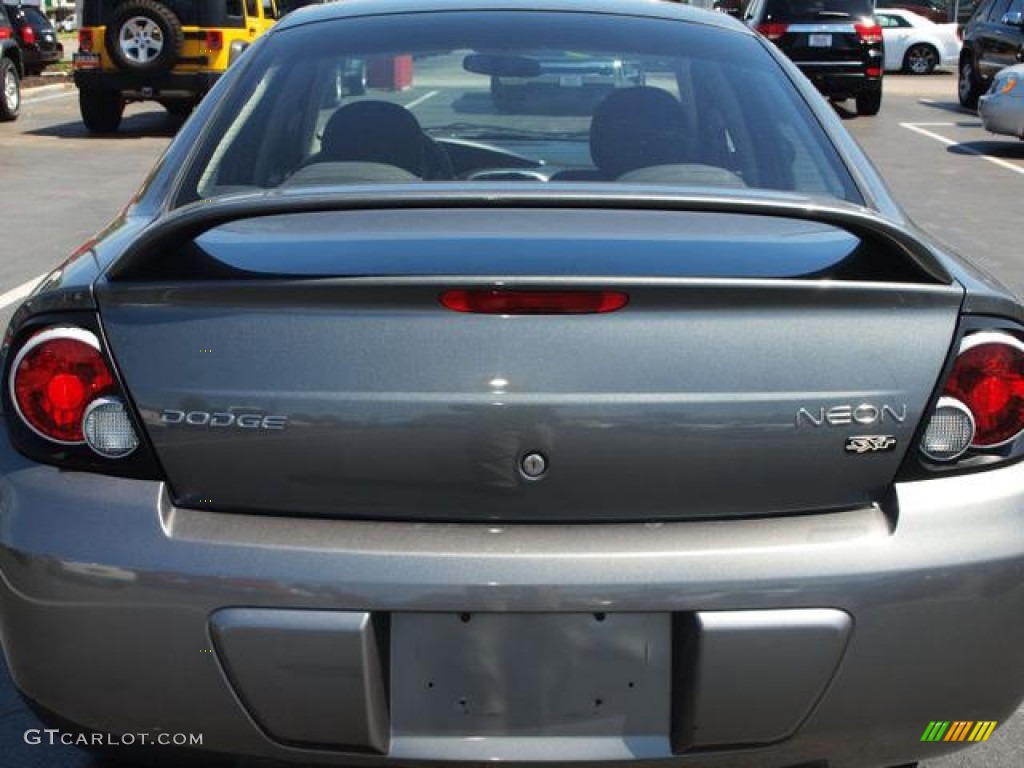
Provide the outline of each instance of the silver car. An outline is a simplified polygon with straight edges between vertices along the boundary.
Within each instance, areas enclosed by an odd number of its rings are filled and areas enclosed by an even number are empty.
[[[13,681],[38,713],[85,747],[182,746],[172,765],[200,750],[296,765],[396,766],[653,762],[674,767],[897,766],[983,742],[1020,705],[1024,680],[1024,309],[1002,286],[921,234],[905,217],[827,102],[774,45],[727,15],[652,0],[352,0],[296,10],[258,40],[201,103],[128,206],[104,233],[56,268],[13,317],[4,343],[0,461],[0,628]],[[644,81],[612,86],[584,111],[579,80],[546,77],[548,61],[625,61]],[[493,99],[492,78],[542,79],[546,96],[504,111]],[[337,92],[338,72],[366,61],[365,93]]]
[[[988,91],[979,98],[978,112],[986,129],[993,133],[1011,135],[1024,140],[1024,63],[1003,69],[996,74]]]

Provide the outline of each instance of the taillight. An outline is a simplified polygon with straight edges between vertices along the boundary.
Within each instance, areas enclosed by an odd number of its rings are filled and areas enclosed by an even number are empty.
[[[45,438],[61,443],[78,444],[85,441],[82,424],[86,410],[92,401],[113,391],[116,386],[112,372],[101,354],[98,339],[91,332],[75,327],[58,327],[45,330],[30,338],[18,353],[12,368],[10,386],[12,399],[21,418],[33,431]]]
[[[979,333],[967,337],[964,341],[945,389],[946,394],[964,403],[974,415],[976,430],[972,445],[976,447],[993,447],[1007,442],[1024,431],[1024,343],[1012,336],[1000,333]]]
[[[62,321],[51,315],[40,317],[29,316],[11,329],[8,351],[5,386],[1,389],[6,433],[16,450],[33,460],[67,469],[154,480],[162,478],[158,463],[140,428],[141,423],[120,383],[91,310],[71,307]]]
[[[883,41],[881,26],[872,20],[862,20],[854,25],[855,30],[861,42],[866,43],[878,43]]]
[[[926,456],[941,461],[950,461],[962,455],[970,448],[982,450],[997,448],[1011,442],[1024,432],[1024,342],[1005,332],[985,331],[965,336],[940,400],[922,439],[921,450]]]
[[[535,290],[449,290],[440,295],[442,305],[454,311],[470,313],[513,315],[571,314],[603,313],[619,310],[628,303],[628,294],[615,291],[557,291]]]
[[[206,33],[206,49],[210,51],[219,51],[223,49],[223,36],[221,31],[217,30],[208,30]]]
[[[757,25],[757,31],[770,40],[778,40],[786,34],[788,28],[788,24],[776,23],[765,23]]]
[[[882,77],[882,67],[867,67],[864,74],[868,77]]]
[[[79,50],[84,53],[93,52],[93,34],[92,30],[86,29],[79,29],[78,36]]]
[[[21,27],[20,32],[22,39],[25,44],[34,44],[36,41],[36,35],[33,27],[27,24]]]
[[[5,39],[10,39],[12,36],[12,29],[9,27],[0,26],[0,40]]]

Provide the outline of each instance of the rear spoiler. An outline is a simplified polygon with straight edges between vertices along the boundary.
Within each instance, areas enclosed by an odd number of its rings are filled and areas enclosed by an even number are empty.
[[[667,194],[663,188],[623,187],[613,190],[588,188],[588,184],[559,184],[557,190],[525,184],[513,191],[508,186],[475,182],[471,185],[426,185],[419,187],[380,185],[309,190],[276,191],[224,196],[189,204],[155,219],[107,270],[106,278],[111,281],[135,281],[145,279],[147,268],[174,257],[179,249],[211,229],[239,220],[282,215],[361,210],[402,209],[464,209],[535,208],[645,210],[724,213],[796,219],[836,226],[863,240],[881,243],[902,255],[932,282],[950,285],[953,279],[930,247],[898,225],[865,208],[830,199],[808,198],[771,192],[748,191],[741,194]]]

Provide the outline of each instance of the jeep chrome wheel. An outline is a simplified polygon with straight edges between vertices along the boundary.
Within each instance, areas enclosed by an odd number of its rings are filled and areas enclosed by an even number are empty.
[[[119,37],[119,45],[121,52],[125,59],[137,64],[147,64],[158,58],[164,49],[164,38],[163,31],[153,20],[140,16],[131,18],[121,26]]]
[[[168,6],[157,0],[122,0],[111,13],[105,34],[105,42],[112,61],[117,68],[127,71],[149,74],[162,74],[172,69],[177,60],[184,42],[184,32],[180,20]]]

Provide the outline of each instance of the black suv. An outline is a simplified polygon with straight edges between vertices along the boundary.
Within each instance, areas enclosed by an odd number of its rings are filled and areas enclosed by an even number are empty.
[[[801,70],[825,96],[836,101],[855,97],[858,115],[874,115],[879,112],[882,98],[883,54],[882,30],[874,18],[874,0],[752,0],[744,16],[745,22],[777,45]]]
[[[51,22],[36,6],[5,2],[4,7],[14,30],[15,37],[22,50],[24,71],[26,75],[39,75],[46,66],[62,61],[63,56],[63,46],[58,42],[56,32]]]
[[[974,110],[977,106],[979,97],[988,89],[992,78],[1000,69],[1021,62],[1024,48],[1024,0],[983,0],[969,20],[964,31],[962,48],[958,70],[958,94],[961,105]]]
[[[22,73],[22,53],[14,37],[13,27],[6,15],[4,8],[0,4],[0,121],[8,121],[13,120],[17,117],[20,107],[20,81]]]

